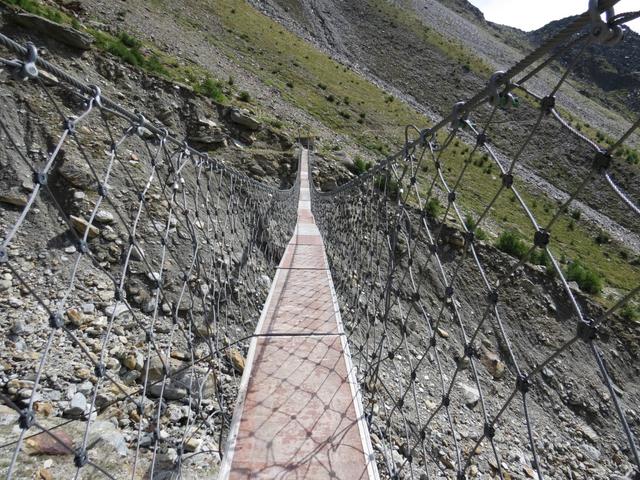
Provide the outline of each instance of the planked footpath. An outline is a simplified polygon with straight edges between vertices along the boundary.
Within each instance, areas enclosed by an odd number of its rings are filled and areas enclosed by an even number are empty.
[[[219,479],[335,479],[350,480],[378,478],[367,426],[363,417],[358,388],[341,322],[339,310],[321,236],[311,212],[308,160],[308,150],[303,150],[300,163],[300,191],[296,231],[286,249],[275,276],[250,347]]]

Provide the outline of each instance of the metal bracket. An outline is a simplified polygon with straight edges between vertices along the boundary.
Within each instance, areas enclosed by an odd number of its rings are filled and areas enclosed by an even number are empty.
[[[592,22],[591,33],[595,42],[603,45],[612,46],[616,45],[622,41],[624,37],[625,31],[623,28],[617,25],[612,25],[609,23],[615,15],[615,11],[613,7],[610,8],[605,12],[606,16],[606,22],[602,18],[599,9],[599,0],[589,0],[589,14]]]
[[[33,43],[29,42],[26,47],[27,49],[26,59],[22,61],[20,60],[15,60],[16,68],[14,72],[15,77],[21,80],[28,80],[37,78],[39,74],[36,64],[38,57],[38,53],[37,49]]]

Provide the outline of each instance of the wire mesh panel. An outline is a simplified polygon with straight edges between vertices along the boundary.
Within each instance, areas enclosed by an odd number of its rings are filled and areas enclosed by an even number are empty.
[[[609,11],[607,24],[593,11],[582,16],[509,71],[495,73],[486,88],[469,101],[456,104],[448,117],[430,129],[407,128],[407,139],[402,151],[332,192],[313,192],[313,213],[323,236],[349,339],[382,478],[640,478],[640,460],[635,443],[640,427],[637,409],[640,399],[637,364],[639,328],[618,314],[638,296],[638,277],[629,277],[617,297],[597,304],[570,282],[580,264],[561,259],[557,247],[571,218],[569,208],[579,200],[594,202],[602,211],[623,210],[620,221],[637,234],[639,208],[615,179],[624,142],[637,132],[638,119],[604,149],[566,121],[555,101],[572,68],[592,43],[614,44],[621,39],[620,24],[638,14],[614,17]],[[571,170],[557,173],[569,194],[540,213],[531,203],[538,201],[527,192],[524,163],[534,144],[550,141],[548,151],[570,156]],[[568,51],[574,60],[558,74],[556,83],[541,95],[528,89],[529,81],[551,66],[554,59]],[[488,230],[499,230],[498,245],[508,256],[484,241]],[[518,215],[518,232],[501,230]],[[579,288],[588,293],[594,287],[584,280]]]
[[[6,72],[18,78],[0,86],[0,174],[4,188],[0,213],[0,326],[3,336],[0,372],[3,385],[0,428],[0,471],[8,478],[212,478],[217,470],[232,414],[249,338],[253,333],[273,272],[295,227],[298,186],[282,191],[263,185],[174,139],[166,130],[147,121],[141,114],[128,112],[102,96],[98,88],[83,85],[51,65],[36,59],[33,46],[26,50],[3,36],[2,44],[23,60],[5,62]],[[52,87],[36,69],[54,72],[60,82]]]

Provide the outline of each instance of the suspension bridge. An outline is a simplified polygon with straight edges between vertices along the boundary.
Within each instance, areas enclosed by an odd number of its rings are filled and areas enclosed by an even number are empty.
[[[450,114],[429,128],[408,127],[400,151],[330,192],[315,188],[313,152],[301,143],[297,177],[285,190],[266,185],[182,141],[161,124],[110,99],[99,86],[82,82],[41,56],[36,45],[0,34],[0,62],[14,79],[0,84],[0,161],[21,194],[3,197],[0,273],[10,287],[0,292],[4,349],[1,355],[0,466],[6,479],[31,478],[394,478],[621,478],[640,479],[640,460],[636,440],[640,426],[636,328],[620,320],[621,309],[637,301],[640,285],[631,284],[606,305],[595,303],[572,287],[555,246],[566,211],[591,187],[604,202],[617,202],[636,226],[640,211],[635,200],[616,179],[619,148],[637,139],[638,119],[604,147],[571,124],[556,103],[574,65],[591,44],[624,49],[624,24],[640,16],[640,11],[615,15],[616,0],[591,1],[588,10],[510,69],[495,73],[471,99],[454,104]],[[566,198],[541,219],[517,174],[530,145],[543,128],[559,130],[576,144]],[[480,239],[482,227],[495,222],[494,211],[503,198],[527,220],[526,253],[509,258]],[[475,196],[474,164],[481,152],[499,174],[489,197]],[[574,57],[540,93],[530,84],[570,51]],[[515,117],[508,107],[518,95],[527,118]],[[498,129],[507,122],[527,129],[517,137]],[[72,158],[75,164],[73,189],[62,178]],[[462,142],[464,162],[453,166],[451,153]],[[546,272],[531,267],[533,258],[545,258]],[[518,142],[513,156],[501,153],[510,142]],[[21,103],[13,98],[19,81]],[[464,199],[475,198],[475,210]]]

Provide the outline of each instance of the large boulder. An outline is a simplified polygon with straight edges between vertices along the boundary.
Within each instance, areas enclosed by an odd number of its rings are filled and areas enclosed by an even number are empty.
[[[226,137],[221,128],[214,122],[205,118],[198,118],[190,127],[187,140],[190,144],[199,146],[210,147],[226,146],[227,142]]]
[[[92,36],[81,32],[69,26],[62,25],[42,17],[27,13],[18,12],[11,15],[10,19],[14,22],[26,28],[31,32],[38,33],[45,36],[53,38],[71,47],[83,50],[89,50],[94,40]]]
[[[241,127],[245,128],[249,130],[256,131],[261,128],[261,123],[252,116],[245,110],[241,110],[236,108],[232,108],[229,113],[229,117],[232,122],[237,125]]]

